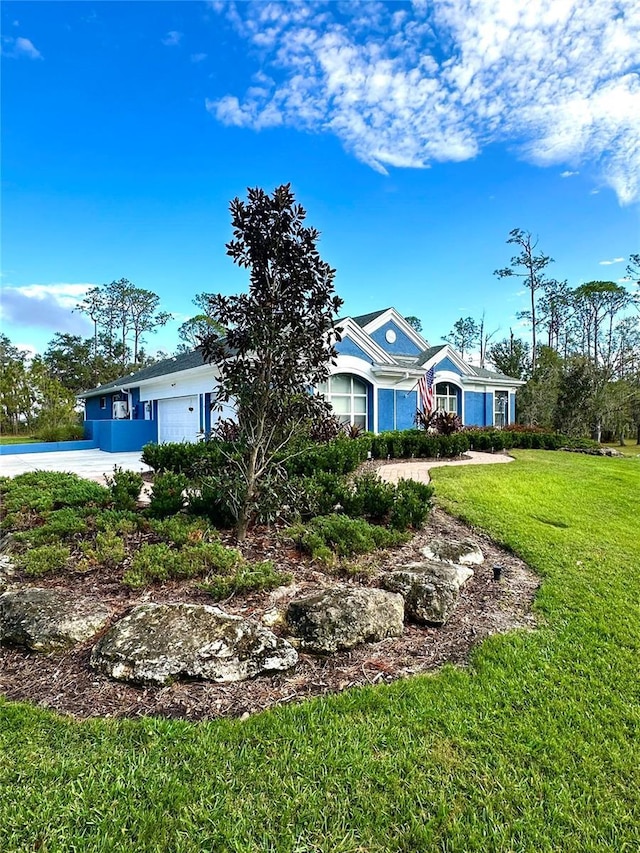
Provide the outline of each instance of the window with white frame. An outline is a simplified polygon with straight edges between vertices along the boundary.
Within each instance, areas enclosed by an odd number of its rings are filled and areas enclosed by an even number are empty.
[[[107,408],[106,397],[105,398],[104,396],[99,398],[99,403],[100,409],[105,409]]]
[[[501,428],[507,425],[509,421],[509,395],[508,391],[494,391],[494,425],[499,428]]]
[[[450,383],[438,383],[436,386],[436,410],[458,414],[458,395],[456,386]]]
[[[335,414],[342,423],[360,426],[363,430],[367,430],[368,396],[366,383],[354,376],[347,374],[332,375],[326,382],[320,384],[317,390],[331,405]]]

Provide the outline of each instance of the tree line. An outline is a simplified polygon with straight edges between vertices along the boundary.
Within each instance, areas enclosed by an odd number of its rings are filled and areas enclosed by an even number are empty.
[[[479,352],[480,367],[490,366],[500,372],[527,382],[517,393],[517,418],[526,425],[557,429],[563,433],[621,440],[634,432],[640,442],[640,319],[640,254],[630,254],[625,281],[632,289],[611,281],[591,281],[574,287],[549,275],[553,259],[539,249],[538,242],[530,232],[514,228],[506,241],[518,249],[507,266],[493,272],[499,279],[519,277],[529,292],[529,306],[517,315],[529,328],[529,338],[517,337],[510,328],[508,337],[494,341],[498,329],[488,333],[483,315],[479,321],[471,317],[459,318],[445,339],[461,353]]]

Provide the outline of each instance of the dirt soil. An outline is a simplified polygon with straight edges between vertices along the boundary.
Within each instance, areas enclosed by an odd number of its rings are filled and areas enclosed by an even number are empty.
[[[420,551],[435,534],[459,538],[471,536],[483,549],[485,564],[474,568],[475,576],[462,588],[458,608],[445,627],[406,626],[403,636],[324,657],[301,653],[296,669],[239,683],[221,685],[198,681],[180,681],[165,687],[135,686],[109,679],[89,668],[89,659],[96,637],[63,653],[44,655],[6,647],[0,648],[0,692],[10,700],[25,701],[78,718],[155,716],[200,720],[248,715],[274,706],[359,686],[385,683],[434,670],[445,663],[465,665],[472,648],[489,635],[517,629],[535,629],[537,620],[530,609],[540,580],[520,559],[498,547],[480,532],[470,529],[436,508],[425,527],[405,545],[359,559],[359,573],[345,582],[376,586],[379,574],[421,559]],[[269,592],[233,598],[219,603],[226,611],[258,620],[270,608],[284,609],[290,599],[337,580],[320,571],[269,530],[257,530],[242,549],[248,559],[270,559],[295,578],[289,586]],[[142,601],[214,603],[194,582],[168,582],[140,592],[127,590],[120,582],[121,572],[110,576],[99,573],[37,580],[34,585],[60,588],[107,602],[114,610],[113,623]],[[501,581],[493,581],[493,565],[502,565]]]

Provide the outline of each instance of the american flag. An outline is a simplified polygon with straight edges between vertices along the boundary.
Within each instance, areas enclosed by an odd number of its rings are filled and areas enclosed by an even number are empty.
[[[433,408],[434,398],[434,391],[433,387],[434,377],[434,369],[432,366],[418,382],[418,393],[423,412],[426,414],[430,414]]]

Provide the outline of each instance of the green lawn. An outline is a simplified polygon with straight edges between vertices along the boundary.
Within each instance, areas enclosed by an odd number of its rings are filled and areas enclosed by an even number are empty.
[[[447,667],[439,673],[279,709],[249,719],[196,725],[162,720],[70,722],[38,709],[0,702],[0,851],[239,851],[324,851],[334,853],[379,851],[436,851],[622,853],[640,848],[640,460],[606,459],[559,452],[517,451],[511,465],[441,469],[433,472],[439,502],[519,552],[545,578],[537,602],[543,628],[489,639],[475,653],[469,670]]]
[[[635,457],[640,455],[640,446],[634,441],[627,439],[624,446],[620,446],[619,442],[605,444],[602,446],[613,448],[619,451],[625,455]]]
[[[39,440],[38,439],[28,435],[8,435],[0,435],[0,445],[26,444],[35,443]]]

